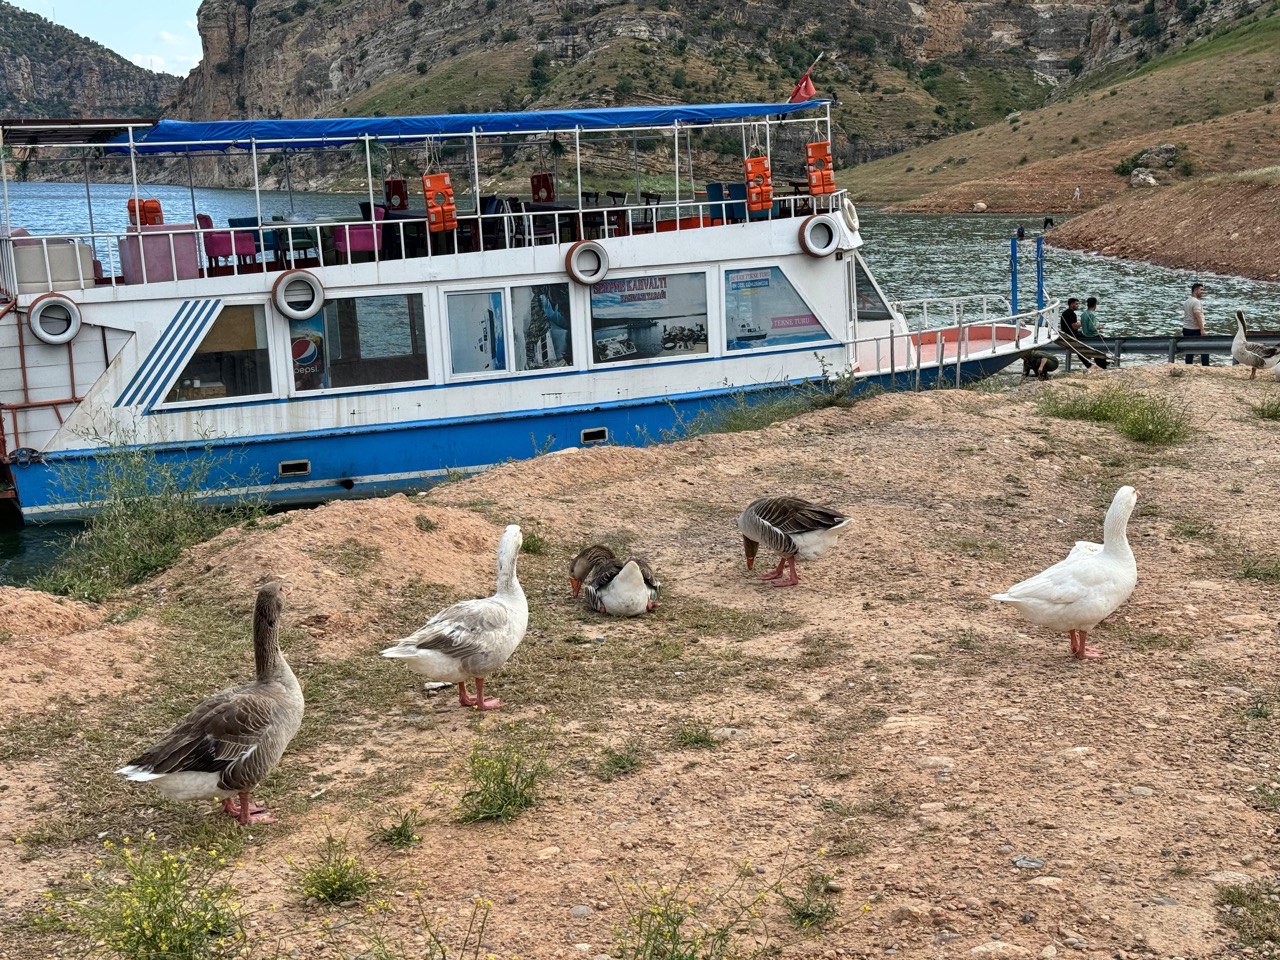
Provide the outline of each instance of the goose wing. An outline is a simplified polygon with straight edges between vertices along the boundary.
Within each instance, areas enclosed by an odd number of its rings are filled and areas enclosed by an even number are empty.
[[[1019,603],[1033,603],[1066,606],[1082,602],[1095,596],[1098,589],[1114,580],[1114,572],[1105,564],[1096,562],[1098,557],[1092,552],[1078,552],[1076,548],[1067,558],[1036,575],[1012,586],[1005,593],[994,595],[993,599]]]
[[[647,561],[639,557],[633,556],[630,559],[634,561],[639,568],[646,585],[655,594],[661,589],[661,583],[656,577]]]
[[[593,610],[598,609],[600,602],[600,595],[618,575],[626,564],[616,559],[610,559],[595,566],[591,571],[589,577],[584,585],[584,604]]]
[[[511,613],[500,601],[493,597],[459,602],[436,615],[421,629],[382,653],[386,656],[412,657],[417,651],[435,651],[460,661],[491,653],[491,636],[510,625]]]
[[[576,556],[572,560],[569,565],[569,572],[571,577],[578,580],[586,580],[594,568],[615,558],[613,551],[607,546],[602,544],[595,544],[584,549]]]
[[[848,522],[848,518],[831,508],[793,497],[767,497],[751,502],[739,518],[739,526],[745,536],[783,555],[795,554],[798,548],[793,538],[800,535],[829,530]]]
[[[156,744],[118,771],[142,779],[151,779],[168,774],[191,772],[220,773],[220,783],[229,789],[244,786],[237,776],[243,766],[262,745],[277,718],[280,705],[277,699],[253,683],[223,692],[203,702]]]

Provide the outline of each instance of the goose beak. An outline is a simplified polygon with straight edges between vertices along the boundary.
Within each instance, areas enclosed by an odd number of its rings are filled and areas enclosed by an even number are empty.
[[[582,581],[581,580],[570,577],[569,582],[573,596],[575,597],[579,596]]]

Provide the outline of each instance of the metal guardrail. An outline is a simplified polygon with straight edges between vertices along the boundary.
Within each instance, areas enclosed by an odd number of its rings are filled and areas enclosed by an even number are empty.
[[[1163,357],[1171,364],[1181,357],[1205,355],[1230,355],[1234,335],[1208,335],[1201,337],[1165,336],[1136,336],[1078,338],[1079,343],[1106,356],[1119,367],[1124,357]],[[1044,351],[1066,355],[1065,369],[1070,372],[1075,352],[1057,340],[1036,348]],[[1250,342],[1266,345],[1280,344],[1280,332],[1250,332],[1248,338]]]

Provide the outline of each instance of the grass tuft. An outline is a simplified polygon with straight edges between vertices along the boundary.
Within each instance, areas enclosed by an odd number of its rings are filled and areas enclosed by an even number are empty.
[[[676,730],[673,737],[673,741],[676,747],[695,749],[716,749],[717,743],[710,730],[707,726],[692,720],[686,720]]]
[[[415,516],[415,525],[418,530],[425,533],[434,532],[438,527],[438,523],[423,514],[419,514]]]
[[[1225,909],[1225,922],[1233,929],[1244,946],[1270,949],[1280,942],[1280,886],[1261,882],[1251,884],[1226,886],[1218,889],[1217,904]]]
[[[190,849],[180,855],[161,848],[150,840],[135,846],[126,841],[120,846],[107,842],[101,869],[84,875],[85,886],[77,892],[61,894],[47,909],[43,923],[82,938],[91,956],[129,960],[227,960],[241,955],[246,943],[245,927],[233,897],[233,888],[215,877],[227,862],[213,850]]]
[[[462,796],[460,804],[460,820],[465,823],[488,821],[508,822],[526,810],[536,807],[540,800],[540,787],[550,771],[544,748],[516,735],[510,728],[495,741],[477,740],[467,761],[467,773],[471,786]]]
[[[530,531],[523,534],[523,540],[521,550],[522,553],[532,555],[542,555],[546,553],[548,548],[548,543],[546,538],[540,534],[534,531]]]
[[[407,809],[391,811],[391,820],[382,824],[375,830],[375,835],[379,841],[393,849],[401,850],[409,848],[421,842],[422,838],[418,831],[422,823],[418,808],[412,807]]]
[[[757,890],[754,870],[745,864],[736,879],[726,886],[696,889],[689,883],[662,884],[646,882],[619,885],[619,897],[626,919],[617,932],[613,956],[622,960],[729,960],[734,957],[769,955],[769,932],[760,916],[759,908],[774,885]]]
[[[303,896],[329,905],[350,905],[361,900],[378,886],[380,879],[376,871],[366,866],[354,855],[349,852],[347,842],[327,834],[320,852],[298,869],[298,887]]]
[[[599,775],[602,780],[608,782],[638,769],[643,764],[643,757],[640,747],[634,743],[627,743],[620,749],[608,747],[604,750],[599,769]]]
[[[830,923],[837,916],[837,906],[828,896],[828,887],[833,877],[813,871],[808,877],[797,893],[791,894],[784,891],[779,892],[791,923],[799,930],[821,929]]]
[[[1251,409],[1255,416],[1261,419],[1275,421],[1280,419],[1280,397],[1271,397],[1259,403],[1250,405]]]
[[[1237,573],[1240,578],[1257,580],[1271,583],[1280,582],[1280,558],[1274,557],[1261,557],[1248,553],[1241,561]]]
[[[1190,416],[1187,407],[1163,398],[1122,387],[1109,387],[1101,390],[1082,392],[1071,392],[1061,389],[1046,394],[1040,401],[1039,409],[1044,416],[1111,424],[1124,436],[1134,441],[1153,446],[1170,445],[1186,439],[1191,433]]]

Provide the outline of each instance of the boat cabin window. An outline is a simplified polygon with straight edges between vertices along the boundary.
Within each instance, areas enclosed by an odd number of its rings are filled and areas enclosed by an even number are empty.
[[[596,363],[649,359],[669,359],[708,353],[708,319],[705,273],[674,274],[602,280],[592,287],[591,304],[593,355]]]
[[[857,316],[859,321],[891,320],[892,316],[887,306],[862,265],[860,258],[855,258],[854,273]]]
[[[262,306],[240,305],[224,307],[165,397],[165,403],[267,394],[272,392],[265,310]]]
[[[831,339],[829,334],[778,266],[725,271],[726,346],[729,351],[755,349]]]
[[[513,287],[511,291],[515,364],[517,370],[536,370],[573,366],[570,318],[570,291],[567,282],[532,286]]]
[[[488,291],[472,293],[452,294],[446,296],[452,371],[455,375],[477,374],[503,371],[507,369],[505,349],[505,318],[502,291]]]
[[[419,381],[428,377],[422,298],[418,295],[390,295],[384,296],[327,300],[322,311],[308,320],[289,321],[295,390],[301,391]]]

